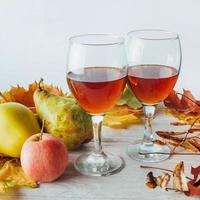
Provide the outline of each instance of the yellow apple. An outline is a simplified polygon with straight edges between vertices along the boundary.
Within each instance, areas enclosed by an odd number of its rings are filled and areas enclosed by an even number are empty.
[[[28,138],[32,135],[39,132],[40,131],[40,127],[37,120],[32,112],[25,106],[21,104],[12,102],[10,102],[6,103],[0,104],[0,153],[13,157],[20,157],[21,148],[26,140]]]

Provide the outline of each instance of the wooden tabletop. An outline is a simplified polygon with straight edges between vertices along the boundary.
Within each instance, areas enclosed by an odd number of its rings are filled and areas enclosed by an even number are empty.
[[[91,151],[93,147],[93,143],[91,142],[77,151],[71,152],[69,158],[69,165],[64,175],[55,182],[46,184],[41,184],[39,188],[34,189],[26,188],[14,190],[4,195],[0,196],[0,199],[7,200],[15,199],[20,200],[62,200],[139,200],[137,199],[146,200],[155,200],[159,199],[166,200],[183,200],[190,199],[182,193],[172,191],[166,192],[158,188],[154,189],[148,189],[145,185],[146,174],[151,170],[147,169],[141,169],[140,166],[142,163],[132,160],[126,153],[127,144],[141,138],[143,134],[143,125],[134,125],[126,129],[113,129],[106,127],[103,128],[103,144],[104,150],[117,154],[124,158],[126,165],[124,169],[120,173],[106,177],[90,177],[81,175],[73,168],[73,163],[77,156],[84,152]],[[191,165],[196,166],[200,164],[198,156],[174,156],[169,159],[161,163],[147,164],[151,166],[156,166],[173,169],[178,161],[185,161],[186,174],[189,174]],[[168,124],[175,119],[171,117],[159,113],[154,121],[154,130],[166,130],[185,129],[185,127],[174,127]],[[160,175],[162,171],[154,170],[155,174]],[[192,199],[200,199],[200,197],[189,197]]]

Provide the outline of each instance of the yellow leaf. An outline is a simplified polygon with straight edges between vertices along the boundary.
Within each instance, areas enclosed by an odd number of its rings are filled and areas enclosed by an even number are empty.
[[[165,113],[168,114],[172,115],[181,121],[182,123],[184,122],[186,123],[182,125],[189,125],[193,124],[193,123],[196,119],[200,118],[200,114],[186,113],[179,112],[174,109],[169,108],[165,108]],[[197,120],[195,124],[198,125],[200,124],[200,119],[198,120]]]
[[[108,112],[104,119],[103,125],[108,126],[114,128],[126,128],[131,125],[140,123],[141,122],[140,117],[141,114],[142,116],[142,110],[140,109],[133,109],[127,106],[128,105],[125,105],[121,106],[116,106]]]
[[[37,182],[28,177],[24,172],[20,164],[20,162],[12,159],[13,160],[6,161],[2,166],[0,169],[0,193],[6,192],[9,188],[21,186],[25,186],[34,188],[39,186],[38,185]]]
[[[140,118],[137,118],[139,117],[132,115],[134,114],[126,114],[128,115],[123,115],[119,116],[111,115],[106,115],[104,119],[104,125],[114,128],[126,128],[130,125],[139,123],[141,122]]]

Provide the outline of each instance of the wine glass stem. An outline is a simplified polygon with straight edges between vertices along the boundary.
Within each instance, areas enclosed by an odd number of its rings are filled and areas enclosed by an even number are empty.
[[[142,144],[146,146],[150,146],[153,145],[153,139],[152,122],[153,118],[155,113],[156,107],[152,105],[144,105],[143,107],[145,118],[145,124],[144,137],[142,143]]]
[[[103,153],[102,149],[101,140],[101,134],[102,124],[104,117],[103,115],[95,115],[90,118],[92,118],[93,130],[94,139],[95,153],[97,154],[101,154]]]

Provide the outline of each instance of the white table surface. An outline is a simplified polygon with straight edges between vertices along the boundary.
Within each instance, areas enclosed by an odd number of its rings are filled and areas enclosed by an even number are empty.
[[[124,158],[126,165],[124,169],[120,173],[106,177],[90,177],[81,175],[73,168],[73,163],[77,156],[84,152],[89,151],[93,148],[93,143],[91,142],[78,151],[70,152],[69,157],[69,165],[64,175],[55,182],[46,184],[41,184],[39,188],[35,189],[24,188],[12,191],[4,195],[0,196],[0,199],[7,200],[13,199],[22,200],[64,200],[131,200],[155,200],[160,199],[165,200],[169,199],[174,200],[183,200],[190,199],[182,193],[172,191],[166,192],[158,188],[153,190],[149,189],[145,186],[145,181],[146,175],[151,169],[141,169],[140,165],[145,163],[138,162],[129,158],[126,153],[126,147],[128,143],[136,140],[141,137],[143,133],[143,129],[142,125],[134,125],[127,129],[118,129],[118,130],[105,127],[103,129],[103,145],[105,150],[118,154]],[[200,164],[198,156],[175,156],[163,162],[155,164],[145,164],[146,165],[164,167],[164,168],[173,169],[178,161],[185,161],[186,174],[190,175],[189,171],[191,165],[196,166]],[[184,127],[174,127],[168,124],[175,119],[171,117],[158,114],[154,122],[154,130],[167,130],[184,129]],[[160,175],[162,171],[154,170],[155,175]],[[200,199],[200,197],[189,197],[192,199]]]

